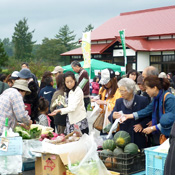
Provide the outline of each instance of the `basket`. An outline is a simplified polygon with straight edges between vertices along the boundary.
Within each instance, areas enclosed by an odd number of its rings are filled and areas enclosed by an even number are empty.
[[[158,147],[156,146],[157,147],[153,147],[145,149],[146,161],[146,174],[149,175],[163,175],[164,173],[164,165],[166,160],[167,154],[168,153],[160,153],[153,150]]]
[[[100,152],[99,151],[99,156],[100,158],[103,162],[107,168],[108,170],[117,172],[121,174],[122,175],[127,175],[139,172],[145,170],[145,156],[144,152],[141,152],[135,155],[133,155],[126,153],[121,154],[117,156],[104,154]]]

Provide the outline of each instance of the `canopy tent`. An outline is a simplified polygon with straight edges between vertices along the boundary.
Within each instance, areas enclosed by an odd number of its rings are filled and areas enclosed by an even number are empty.
[[[102,61],[97,60],[95,59],[91,59],[91,68],[85,68],[91,77],[92,80],[96,75],[96,73],[97,73],[102,70],[107,68],[111,68],[112,69],[116,72],[117,71],[122,75],[126,74],[125,73],[125,67],[123,66],[121,66],[109,63]],[[73,71],[72,67],[70,66],[72,65],[69,65],[61,67],[64,69],[64,73],[68,71]],[[81,61],[80,63],[83,68],[84,62],[85,61]],[[90,71],[91,69],[91,73]]]

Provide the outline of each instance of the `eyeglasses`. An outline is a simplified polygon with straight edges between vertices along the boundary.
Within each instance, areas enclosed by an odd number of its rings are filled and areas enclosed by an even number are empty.
[[[120,90],[119,88],[119,92],[122,93],[122,94],[127,92],[127,90]]]

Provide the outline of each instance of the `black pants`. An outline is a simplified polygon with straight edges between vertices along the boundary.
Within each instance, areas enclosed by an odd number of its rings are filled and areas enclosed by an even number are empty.
[[[86,111],[87,111],[87,107],[90,102],[90,98],[89,97],[85,97],[87,98],[84,98],[84,103]]]

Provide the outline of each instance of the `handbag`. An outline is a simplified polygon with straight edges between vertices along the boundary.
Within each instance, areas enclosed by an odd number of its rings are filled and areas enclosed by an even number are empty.
[[[164,134],[160,134],[159,141],[160,145],[161,144],[167,140],[166,136]],[[164,95],[163,104],[163,114],[165,114],[165,110],[164,105],[166,96],[171,93],[169,92],[168,92]]]
[[[100,113],[93,124],[93,127],[98,130],[101,131],[102,131],[103,127],[104,119],[105,115],[105,111],[102,111],[102,113]]]

